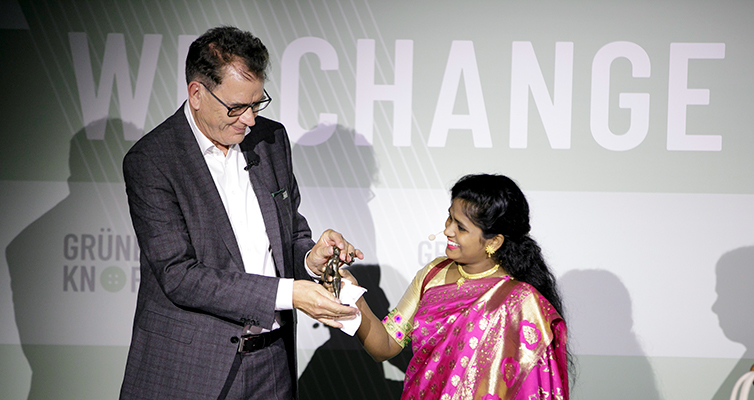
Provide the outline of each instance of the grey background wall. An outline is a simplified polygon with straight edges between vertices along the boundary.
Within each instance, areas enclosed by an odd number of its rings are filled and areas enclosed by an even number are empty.
[[[517,180],[531,201],[534,234],[556,272],[566,299],[570,338],[579,371],[573,399],[727,399],[734,381],[754,363],[754,309],[750,295],[754,274],[754,163],[752,50],[754,3],[746,1],[428,1],[356,0],[163,2],[7,0],[0,2],[1,141],[0,150],[0,355],[0,398],[104,399],[118,397],[138,287],[138,250],[130,223],[120,169],[122,157],[133,142],[173,112],[186,97],[182,69],[187,44],[210,27],[228,23],[253,32],[271,49],[272,67],[267,89],[274,100],[264,115],[284,122],[293,140],[294,165],[303,191],[302,209],[316,234],[329,227],[342,231],[368,255],[357,271],[370,286],[370,301],[385,312],[395,305],[418,268],[444,250],[442,239],[431,243],[426,236],[441,230],[448,205],[447,190],[460,175],[478,172],[504,173]],[[342,390],[353,399],[376,394],[363,382],[400,390],[402,361],[373,365],[351,339],[300,317],[299,369],[304,395],[321,399],[323,390],[311,376],[313,369],[347,359],[354,379],[365,379]]]

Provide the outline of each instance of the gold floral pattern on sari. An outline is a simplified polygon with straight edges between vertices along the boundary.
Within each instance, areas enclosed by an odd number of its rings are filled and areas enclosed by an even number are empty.
[[[501,370],[505,384],[509,387],[513,386],[515,380],[518,375],[520,370],[520,366],[518,362],[514,359],[510,357],[506,357],[503,361],[501,366]]]
[[[520,335],[521,342],[525,345],[527,349],[531,350],[535,348],[539,342],[541,338],[541,333],[535,324],[525,320],[521,324],[521,337]]]

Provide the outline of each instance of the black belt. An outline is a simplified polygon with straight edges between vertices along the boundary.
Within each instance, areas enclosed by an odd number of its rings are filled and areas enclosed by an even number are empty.
[[[256,335],[242,336],[239,342],[237,352],[225,383],[217,400],[224,400],[226,397],[238,372],[244,354],[251,353],[269,346],[274,342],[283,337],[285,330],[290,329],[286,326],[271,331]]]
[[[283,328],[279,328],[274,330],[256,335],[242,336],[238,344],[238,353],[250,353],[264,348],[270,345],[277,340],[283,337]]]

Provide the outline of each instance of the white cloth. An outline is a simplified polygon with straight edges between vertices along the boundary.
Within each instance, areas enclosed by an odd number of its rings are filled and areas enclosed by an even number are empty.
[[[349,281],[344,279],[345,285],[341,288],[340,297],[341,303],[347,305],[355,307],[356,302],[368,289],[353,284]],[[358,313],[355,319],[349,319],[335,320],[342,324],[343,326],[341,330],[352,337],[358,329],[362,319],[361,313]]]

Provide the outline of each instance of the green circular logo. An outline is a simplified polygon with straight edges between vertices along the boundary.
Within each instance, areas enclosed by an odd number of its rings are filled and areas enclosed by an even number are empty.
[[[120,268],[113,266],[111,266],[102,271],[100,279],[102,287],[106,290],[110,292],[115,292],[119,291],[123,289],[126,283],[126,275],[124,271]]]

